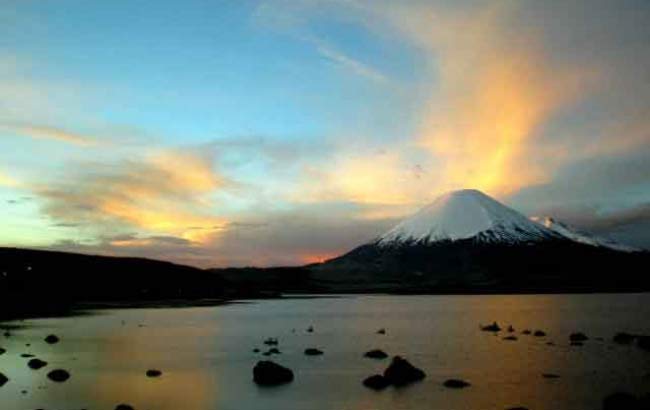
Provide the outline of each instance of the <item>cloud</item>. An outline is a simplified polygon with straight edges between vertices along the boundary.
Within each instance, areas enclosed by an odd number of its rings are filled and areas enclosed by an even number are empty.
[[[36,139],[50,140],[62,142],[80,146],[90,146],[97,145],[98,141],[90,137],[70,132],[54,127],[30,124],[10,123],[0,123],[0,131],[3,131]]]
[[[0,186],[11,187],[17,187],[20,183],[12,177],[0,171]]]
[[[78,165],[81,171],[76,174],[68,173],[60,181],[35,187],[35,191],[43,202],[43,212],[58,223],[79,225],[95,231],[95,236],[118,230],[135,230],[148,234],[150,238],[169,236],[193,242],[201,243],[217,232],[226,221],[215,215],[210,196],[227,183],[214,172],[210,155],[189,151],[168,149],[142,156],[135,160],[123,160],[117,163],[106,164],[88,163]],[[135,241],[129,245],[142,245],[147,243]]]
[[[321,41],[317,41],[315,42],[318,53],[330,61],[360,76],[379,83],[383,83],[387,82],[387,78],[380,72],[372,67],[357,60],[332,47]]]

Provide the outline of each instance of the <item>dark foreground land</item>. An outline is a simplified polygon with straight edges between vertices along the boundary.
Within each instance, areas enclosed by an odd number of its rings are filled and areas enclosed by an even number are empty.
[[[650,292],[650,275],[646,272],[650,262],[650,252],[623,253],[594,247],[564,243],[512,248],[501,246],[470,246],[460,242],[432,247],[411,246],[387,250],[369,246],[360,247],[347,254],[324,263],[300,267],[203,269],[150,259],[111,257],[26,249],[0,248],[0,320],[19,317],[61,315],[81,307],[128,305],[197,305],[214,304],[233,299],[276,297],[285,294],[310,293],[476,294],[635,292]]]

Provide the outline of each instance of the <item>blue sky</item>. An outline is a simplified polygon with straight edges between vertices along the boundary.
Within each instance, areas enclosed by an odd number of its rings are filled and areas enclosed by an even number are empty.
[[[570,222],[643,245],[648,238],[650,191],[648,180],[650,91],[647,70],[650,59],[647,3],[635,1],[531,2],[309,0],[229,1],[113,1],[109,2],[9,0],[0,8],[0,210],[6,216],[0,224],[0,244],[14,246],[39,246],[76,251],[160,257],[200,265],[292,264],[323,259],[369,239],[448,189],[480,188],[528,214],[551,213]]]

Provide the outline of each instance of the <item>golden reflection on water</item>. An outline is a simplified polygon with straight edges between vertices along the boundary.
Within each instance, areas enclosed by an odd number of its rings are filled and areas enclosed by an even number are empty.
[[[143,320],[144,325],[132,326],[123,326],[116,332],[101,340],[98,352],[97,367],[104,370],[98,372],[97,377],[91,388],[92,395],[99,401],[109,403],[127,403],[137,408],[152,408],[164,410],[196,410],[214,408],[217,384],[215,378],[204,365],[206,349],[204,345],[214,340],[215,328],[192,326],[167,326],[155,323],[148,325],[146,315]],[[182,311],[172,312],[165,322],[172,323],[182,323]],[[156,378],[148,378],[145,373],[150,369],[162,370],[163,376]],[[183,341],[177,345],[174,341]]]

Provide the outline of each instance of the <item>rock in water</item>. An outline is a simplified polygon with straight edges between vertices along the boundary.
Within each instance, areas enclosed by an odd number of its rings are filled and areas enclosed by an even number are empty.
[[[650,351],[650,336],[638,336],[637,342],[637,346],[641,349],[646,351]]]
[[[580,332],[575,332],[577,333],[573,333],[569,336],[570,342],[583,342],[588,340],[588,338],[584,333]]]
[[[255,366],[253,370],[253,381],[259,385],[268,386],[274,386],[292,382],[294,378],[294,374],[292,370],[270,361],[259,361]]]
[[[49,335],[45,338],[45,342],[49,344],[54,344],[58,343],[60,339],[55,335]]]
[[[463,380],[457,379],[447,379],[443,384],[445,387],[450,388],[454,388],[458,389],[467,387],[471,386],[469,385],[471,384]]]
[[[364,354],[364,357],[368,358],[379,359],[384,359],[388,357],[388,355],[383,351],[379,349],[372,349],[374,350],[369,351]]]
[[[603,410],[634,410],[638,408],[638,399],[634,396],[630,394],[626,393],[615,393],[606,397],[603,401]]]
[[[63,382],[67,381],[70,377],[70,374],[65,370],[61,369],[57,369],[50,371],[47,375],[47,377],[51,380],[55,382]]]
[[[395,356],[383,375],[389,383],[395,386],[403,386],[424,379],[426,376],[425,372],[420,369],[415,367],[411,363],[399,356]]]
[[[501,329],[497,322],[493,322],[493,324],[485,326],[481,326],[481,330],[483,331],[494,332],[499,332]]]
[[[4,386],[9,380],[4,374],[0,373],[0,387]]]
[[[623,332],[619,332],[614,336],[613,340],[615,343],[622,344],[631,344],[634,340],[637,337],[633,335],[628,333]]]
[[[363,385],[371,389],[376,390],[382,390],[390,385],[389,381],[383,376],[379,374],[375,374],[363,380]]]
[[[47,366],[48,363],[39,359],[35,358],[36,359],[31,359],[28,363],[28,367],[34,370],[38,370],[46,366]]]
[[[323,353],[324,352],[316,348],[306,348],[304,352],[305,355],[312,356],[322,355]]]

